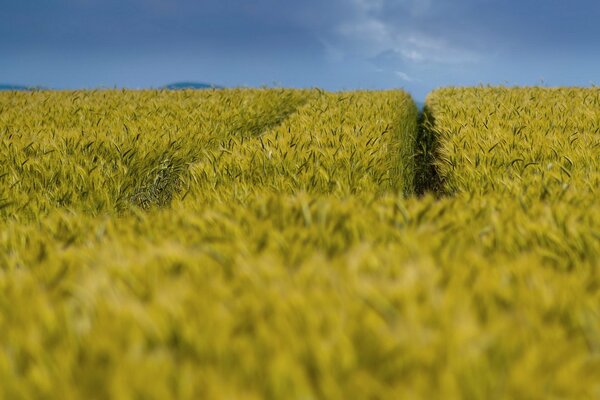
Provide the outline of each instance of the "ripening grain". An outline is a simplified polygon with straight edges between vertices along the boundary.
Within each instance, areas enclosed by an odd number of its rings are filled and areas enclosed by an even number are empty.
[[[277,124],[312,96],[309,91],[289,90],[209,90],[200,92],[138,91],[110,91],[53,92],[29,92],[4,94],[0,95],[0,202],[3,206],[0,216],[33,219],[55,208],[75,210],[94,214],[123,211],[133,205],[146,208],[152,205],[165,206],[187,185],[189,165],[199,160],[203,152],[212,151],[219,141],[226,141],[232,137],[254,136]]]
[[[597,197],[599,162],[598,132],[599,90],[483,89],[441,89],[428,97],[428,134],[437,141],[437,166],[445,196],[414,198],[422,143],[418,143],[416,107],[408,95],[400,91],[328,93],[317,90],[268,90],[1,94],[0,98],[1,165],[0,289],[0,398],[209,398],[220,399],[597,398],[600,372],[600,209]]]

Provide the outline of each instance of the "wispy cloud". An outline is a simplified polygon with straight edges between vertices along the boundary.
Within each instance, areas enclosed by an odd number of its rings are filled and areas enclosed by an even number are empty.
[[[398,35],[393,45],[380,52],[370,59],[377,61],[384,61],[392,66],[411,64],[417,66],[426,64],[431,65],[447,66],[452,65],[469,65],[478,63],[483,57],[480,53],[465,48],[457,47],[445,40],[435,38],[416,32],[405,35]]]
[[[394,74],[400,78],[402,80],[408,82],[413,82],[416,80],[404,72],[402,71],[394,71]]]
[[[386,15],[386,10],[394,4],[398,8],[398,3],[391,0],[353,0],[354,13],[348,13],[345,20],[339,21],[334,33],[334,38],[329,40],[330,46],[337,46],[338,53],[372,59],[384,54],[393,55],[397,62],[419,64],[468,64],[476,63],[481,59],[481,55],[476,51],[462,44],[453,42],[449,39],[441,37],[437,34],[417,25],[415,21],[421,18],[425,18],[433,9],[433,0],[405,0],[401,2],[401,7],[404,11],[406,16],[404,20],[395,20]]]
[[[390,46],[392,35],[387,25],[381,21],[375,18],[365,18],[358,21],[352,21],[342,22],[337,28],[335,33],[339,35],[336,39],[337,45],[347,53],[358,53],[359,55],[368,56],[375,52],[376,53],[382,51]]]

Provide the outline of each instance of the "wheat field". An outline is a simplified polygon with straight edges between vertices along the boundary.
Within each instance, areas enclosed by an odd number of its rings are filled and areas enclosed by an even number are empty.
[[[318,89],[237,89],[194,91],[43,91],[0,93],[0,398],[122,399],[137,398],[243,399],[566,398],[600,398],[600,200],[600,93],[599,89],[489,88],[440,88],[429,95],[421,118],[411,97],[403,91],[324,92]]]

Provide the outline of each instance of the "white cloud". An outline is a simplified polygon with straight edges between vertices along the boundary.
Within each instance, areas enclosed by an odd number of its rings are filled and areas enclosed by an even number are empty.
[[[348,22],[340,24],[337,29],[337,33],[342,39],[342,45],[349,48],[348,50],[353,50],[363,54],[367,53],[377,53],[388,47],[391,43],[390,39],[391,35],[388,26],[376,18],[369,17],[356,21]]]
[[[419,62],[429,62],[443,64],[455,64],[474,63],[479,61],[480,57],[477,53],[468,49],[455,46],[442,39],[422,34],[414,31],[403,39],[400,51],[407,59]]]
[[[412,49],[401,48],[399,49],[391,49],[391,51],[400,54],[401,58],[408,61],[417,62],[422,62],[426,60],[426,58],[422,52]]]
[[[407,82],[413,82],[416,80],[404,72],[402,71],[394,71],[394,74],[400,78],[401,79]]]
[[[432,0],[400,0],[406,10],[407,19],[403,21],[390,22],[384,14],[386,2],[391,0],[351,0],[355,11],[348,14],[346,20],[340,22],[334,31],[334,38],[328,41],[330,46],[339,48],[339,54],[348,54],[368,59],[383,53],[393,53],[405,63],[442,65],[453,64],[477,63],[481,57],[476,52],[429,33],[421,27],[411,29],[411,17],[426,15],[432,9]]]

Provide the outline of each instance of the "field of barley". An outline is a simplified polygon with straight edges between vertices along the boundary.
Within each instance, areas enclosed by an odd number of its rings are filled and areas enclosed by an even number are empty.
[[[0,398],[121,399],[403,399],[407,398],[482,399],[600,399],[600,88],[443,88],[430,93],[421,116],[409,94],[399,90],[326,93],[320,90],[262,89],[120,91],[116,90],[7,92],[0,94]]]

